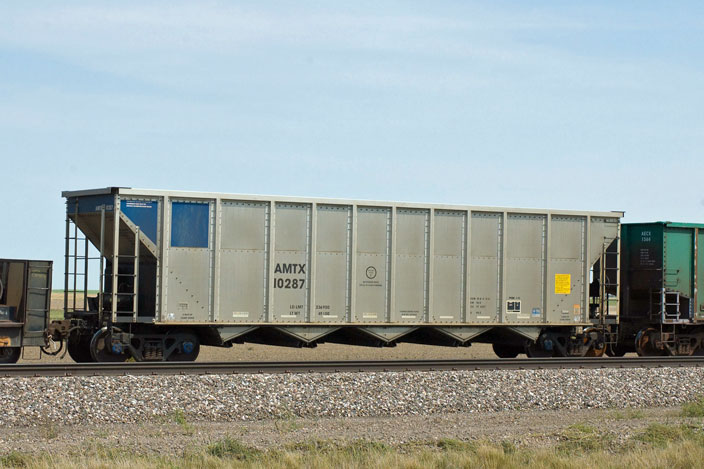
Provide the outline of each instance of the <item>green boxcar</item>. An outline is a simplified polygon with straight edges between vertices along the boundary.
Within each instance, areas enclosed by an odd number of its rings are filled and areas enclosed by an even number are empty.
[[[664,318],[666,322],[676,320],[680,322],[704,321],[704,296],[698,294],[704,280],[704,264],[699,248],[704,232],[704,225],[666,222],[622,224],[622,266],[627,266],[622,276],[623,306],[622,316],[642,316],[646,313],[654,319],[658,317],[663,318],[662,304],[666,305]]]
[[[672,354],[689,354],[693,348],[700,348],[699,340],[694,340],[692,334],[699,336],[698,324],[704,324],[704,295],[699,293],[704,285],[704,260],[700,251],[704,235],[704,225],[667,222],[623,224],[621,230],[621,334],[626,344],[631,339],[635,339],[636,349],[642,336],[641,346],[649,341],[648,347]],[[674,353],[678,346],[682,348],[679,353]]]

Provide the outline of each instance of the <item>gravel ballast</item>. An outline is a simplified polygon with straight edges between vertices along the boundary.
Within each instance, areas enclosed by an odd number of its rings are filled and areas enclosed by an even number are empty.
[[[4,407],[0,420],[2,426],[31,426],[49,422],[60,424],[128,423],[158,421],[180,412],[190,421],[230,422],[288,418],[349,417],[383,417],[525,410],[540,410],[666,407],[675,406],[694,399],[698,390],[704,390],[704,369],[691,368],[565,370],[561,369],[539,370],[330,373],[184,376],[155,376],[4,378],[0,394]]]

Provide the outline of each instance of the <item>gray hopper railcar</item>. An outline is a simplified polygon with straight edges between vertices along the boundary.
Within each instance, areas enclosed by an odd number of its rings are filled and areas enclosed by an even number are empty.
[[[465,347],[473,342],[493,343],[498,356],[532,355],[601,355],[612,339],[612,329],[618,321],[617,286],[599,281],[609,269],[619,269],[608,261],[608,253],[617,253],[621,212],[588,212],[205,193],[119,188],[64,192],[67,203],[66,240],[65,321],[52,324],[51,333],[58,338],[68,334],[68,351],[76,361],[137,359],[193,360],[201,345],[224,346],[245,342],[311,347],[322,341],[388,347],[401,341]],[[98,263],[99,290],[93,298],[79,294],[88,290],[88,266]],[[89,256],[90,245],[98,252]]]

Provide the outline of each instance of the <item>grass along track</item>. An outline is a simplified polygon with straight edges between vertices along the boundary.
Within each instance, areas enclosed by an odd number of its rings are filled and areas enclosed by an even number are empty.
[[[496,433],[473,432],[461,438],[455,436],[397,440],[357,438],[311,437],[309,426],[327,426],[325,420],[317,421],[258,422],[245,426],[211,427],[186,421],[182,414],[172,415],[172,420],[161,425],[140,427],[140,438],[152,441],[153,447],[137,444],[124,434],[124,425],[105,428],[77,444],[72,427],[42,427],[36,435],[29,436],[30,429],[18,430],[24,434],[0,434],[12,448],[21,437],[35,440],[31,448],[0,451],[0,467],[53,468],[121,467],[248,468],[325,468],[329,467],[440,468],[455,467],[478,468],[582,468],[586,467],[623,468],[700,467],[704,454],[704,435],[702,427],[703,403],[701,399],[680,409],[669,409],[583,412],[576,416],[566,415],[562,419],[548,413],[549,428],[541,429],[540,422],[546,421],[542,413],[515,415],[502,420],[504,426],[510,421],[519,423]],[[484,417],[465,416],[468,428],[474,428]],[[403,429],[403,422],[396,422],[395,428]]]

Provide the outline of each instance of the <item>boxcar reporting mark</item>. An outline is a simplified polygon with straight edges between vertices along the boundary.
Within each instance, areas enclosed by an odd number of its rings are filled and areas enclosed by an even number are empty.
[[[288,274],[300,274],[305,275],[305,270],[306,264],[278,264],[277,262],[275,269],[275,273]]]
[[[305,278],[288,278],[276,277],[274,280],[274,288],[283,289],[303,289],[305,284]],[[277,263],[274,272],[276,274],[305,275],[306,264],[284,263],[285,264]]]

